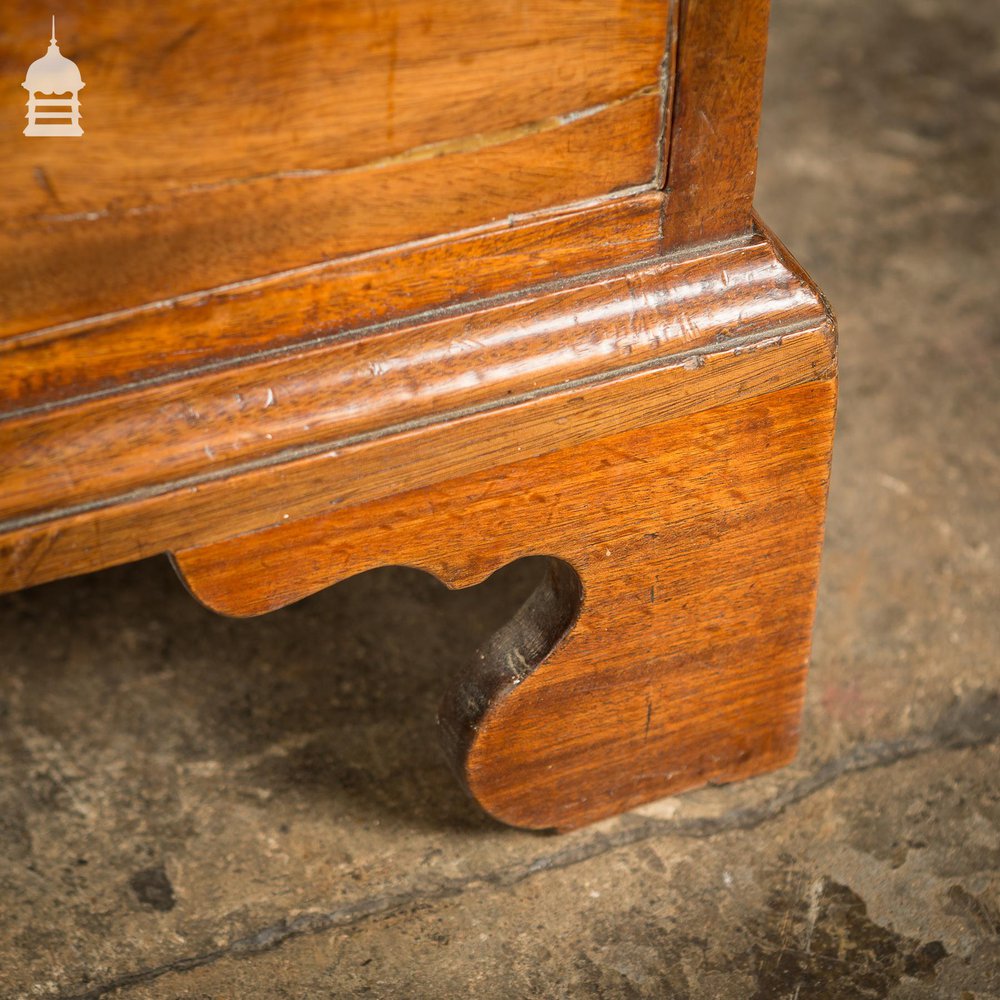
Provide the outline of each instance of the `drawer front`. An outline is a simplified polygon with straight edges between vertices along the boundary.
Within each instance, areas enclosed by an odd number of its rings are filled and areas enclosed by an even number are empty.
[[[82,138],[23,136],[28,92],[15,86],[3,87],[0,194],[0,335],[30,331],[491,222],[655,183],[668,87],[666,60],[673,17],[671,0],[519,0],[418,0],[201,4],[179,0],[146,6],[120,0],[65,0],[55,29],[61,53],[76,63],[85,86],[79,92]],[[46,53],[50,24],[34,3],[8,3],[0,51],[4,80],[22,80],[29,64]]]

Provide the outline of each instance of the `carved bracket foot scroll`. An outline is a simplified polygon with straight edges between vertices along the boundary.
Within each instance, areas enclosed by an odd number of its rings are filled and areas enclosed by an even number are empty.
[[[796,750],[824,512],[835,386],[826,379],[606,437],[567,449],[179,554],[175,563],[193,593],[212,608],[238,615],[265,611],[365,569],[391,563],[420,567],[454,587],[471,586],[519,555],[551,554],[550,571],[514,619],[493,636],[444,698],[439,720],[447,755],[466,787],[487,812],[518,827],[570,829],[654,798],[711,781],[731,781],[787,763]]]

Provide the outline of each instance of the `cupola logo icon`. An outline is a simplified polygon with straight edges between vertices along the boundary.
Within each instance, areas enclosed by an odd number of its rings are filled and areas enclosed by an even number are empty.
[[[47,53],[31,64],[22,85],[28,91],[27,116],[28,123],[23,134],[27,136],[83,136],[83,130],[79,124],[80,112],[79,92],[85,85],[76,64],[61,54],[55,35],[55,16],[52,20],[52,35]]]

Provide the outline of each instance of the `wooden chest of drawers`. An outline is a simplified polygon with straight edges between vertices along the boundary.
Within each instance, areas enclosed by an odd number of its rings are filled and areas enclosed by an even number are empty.
[[[521,3],[397,0],[382,3],[164,3],[154,7],[67,0],[58,16],[58,46],[81,73],[80,137],[23,136],[25,90],[4,90],[0,219],[0,589],[9,590],[167,552],[193,594],[229,615],[263,614],[374,565],[418,565],[455,587],[471,585],[522,554],[551,557],[533,597],[444,694],[440,719],[445,751],[463,783],[488,812],[516,826],[570,828],[705,781],[729,781],[780,765],[794,756],[814,605],[836,394],[835,327],[823,297],[751,211],[768,10],[765,0],[525,0]],[[9,79],[44,54],[49,26],[29,4],[13,4],[0,55]]]

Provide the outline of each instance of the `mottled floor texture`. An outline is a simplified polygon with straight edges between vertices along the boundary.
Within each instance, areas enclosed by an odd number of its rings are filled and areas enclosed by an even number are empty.
[[[213,616],[190,599],[161,560],[35,589],[0,601],[0,996],[23,997],[232,998],[339,997],[877,998],[1000,997],[1000,531],[998,274],[1000,270],[1000,6],[980,0],[775,0],[759,208],[826,289],[841,318],[843,388],[822,585],[802,750],[796,765],[762,780],[680,796],[566,837],[523,834],[485,820],[455,786],[438,753],[433,716],[441,682],[520,601],[534,567],[518,563],[475,591],[450,594],[428,577],[401,569],[370,573],[271,617],[240,623]]]

